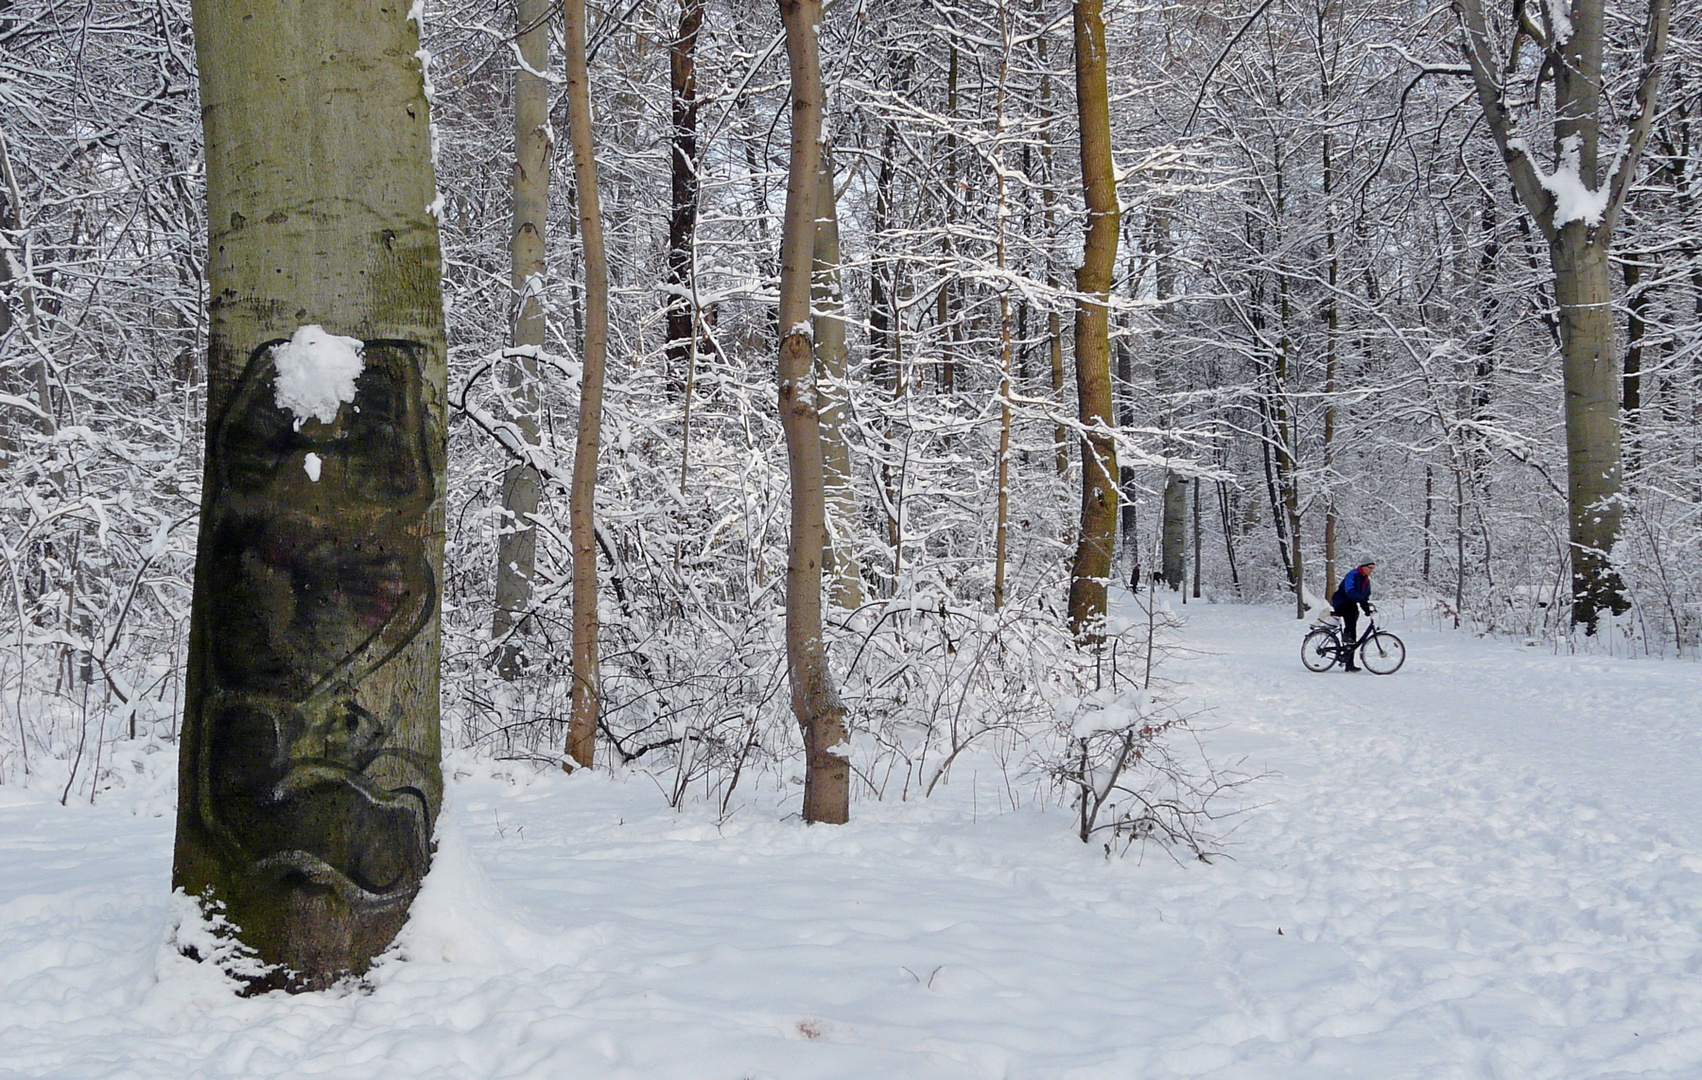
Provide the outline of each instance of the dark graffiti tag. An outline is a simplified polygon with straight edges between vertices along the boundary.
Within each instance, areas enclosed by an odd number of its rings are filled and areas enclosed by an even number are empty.
[[[275,403],[273,342],[254,351],[212,438],[204,550],[209,662],[197,808],[204,826],[257,875],[288,887],[334,890],[358,910],[406,906],[426,869],[437,764],[396,737],[407,723],[398,694],[363,695],[361,689],[432,622],[438,589],[425,540],[435,481],[423,423],[422,347],[410,342],[368,341],[353,401],[343,403],[334,421],[300,420]]]

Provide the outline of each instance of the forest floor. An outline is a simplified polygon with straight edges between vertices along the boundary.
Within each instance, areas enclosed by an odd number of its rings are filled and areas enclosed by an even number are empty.
[[[564,774],[455,756],[437,862],[400,949],[358,991],[237,998],[222,977],[163,948],[171,920],[172,751],[124,743],[111,756],[125,784],[61,808],[58,776],[0,788],[0,1077],[490,1077],[734,1080],[1191,1077],[1324,1079],[1702,1077],[1702,664],[1563,655],[1384,615],[1410,646],[1406,667],[1393,677],[1306,673],[1298,663],[1299,626],[1280,609],[1193,604],[1183,608],[1192,655],[1174,661],[1213,760],[1265,775],[1248,789],[1225,860],[1179,863],[1155,848],[1118,858],[1072,839],[1068,811],[1029,804],[992,761],[961,763],[948,790],[925,802],[856,803],[850,826],[803,828],[767,787],[722,825],[701,803],[672,812],[646,775]]]

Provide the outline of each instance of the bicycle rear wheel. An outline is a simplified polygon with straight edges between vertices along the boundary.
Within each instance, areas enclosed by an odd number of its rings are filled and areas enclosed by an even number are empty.
[[[1405,644],[1396,636],[1386,631],[1377,630],[1359,648],[1359,663],[1372,674],[1384,675],[1394,674],[1403,664],[1406,656]]]
[[[1338,662],[1338,638],[1329,629],[1314,629],[1304,637],[1301,652],[1302,662],[1307,669],[1314,672],[1323,672],[1328,670]]]

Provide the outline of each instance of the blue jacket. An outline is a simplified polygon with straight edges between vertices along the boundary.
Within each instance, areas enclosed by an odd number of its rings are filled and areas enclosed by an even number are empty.
[[[1363,605],[1370,602],[1370,578],[1355,567],[1344,577],[1331,599],[1332,605],[1337,608],[1356,603]]]

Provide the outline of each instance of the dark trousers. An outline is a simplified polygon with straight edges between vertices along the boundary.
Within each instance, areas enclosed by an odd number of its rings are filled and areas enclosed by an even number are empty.
[[[1344,621],[1343,643],[1350,646],[1358,640],[1357,627],[1359,615],[1359,604],[1350,602],[1346,604],[1334,606],[1334,613]]]

